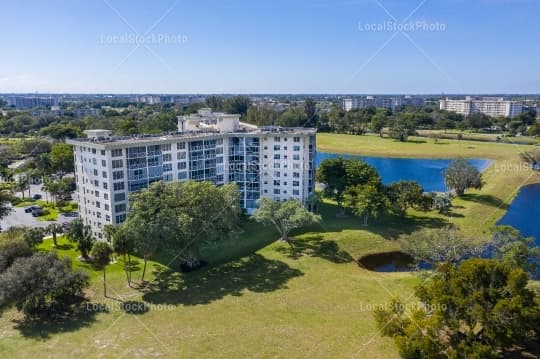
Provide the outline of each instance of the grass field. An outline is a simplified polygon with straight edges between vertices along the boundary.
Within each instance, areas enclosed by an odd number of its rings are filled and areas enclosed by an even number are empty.
[[[407,219],[387,218],[364,227],[355,217],[335,218],[336,207],[328,201],[321,208],[323,222],[296,234],[297,255],[293,255],[287,245],[276,241],[278,237],[272,228],[247,221],[229,241],[203,248],[202,255],[208,266],[195,272],[184,274],[172,273],[165,268],[170,256],[161,255],[158,262],[151,262],[149,272],[154,281],[144,290],[127,288],[121,259],[107,268],[109,299],[103,297],[101,271],[76,260],[77,253],[70,243],[60,238],[59,255],[72,257],[77,266],[90,272],[93,285],[87,294],[91,303],[102,303],[107,310],[94,311],[83,308],[82,313],[60,323],[31,325],[20,322],[21,317],[14,309],[4,313],[0,320],[0,357],[10,358],[45,357],[166,357],[170,358],[189,357],[234,358],[240,357],[337,358],[397,358],[398,354],[392,340],[380,336],[372,315],[373,307],[388,305],[392,298],[400,297],[407,302],[413,301],[412,290],[419,278],[410,273],[377,273],[364,270],[357,265],[356,259],[365,254],[396,250],[395,237],[422,227],[438,227],[453,221],[470,233],[486,238],[490,227],[503,212],[521,184],[538,181],[540,176],[526,171],[503,170],[505,166],[520,163],[517,149],[511,145],[457,141],[422,142],[419,138],[410,143],[401,143],[372,136],[354,136],[319,134],[317,150],[377,156],[448,157],[456,156],[489,158],[495,161],[485,174],[486,186],[480,191],[473,191],[466,199],[458,200],[452,217],[411,211]],[[127,314],[119,307],[120,301],[143,302],[148,308],[147,313]],[[136,260],[132,278],[139,280],[143,262]],[[48,239],[40,248],[49,251],[51,244]]]

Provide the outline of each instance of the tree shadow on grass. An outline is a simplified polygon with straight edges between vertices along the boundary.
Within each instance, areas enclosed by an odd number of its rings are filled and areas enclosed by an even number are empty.
[[[464,200],[473,202],[502,209],[506,210],[509,206],[503,201],[499,198],[492,195],[486,194],[479,194],[469,193],[464,195],[460,197]]]
[[[220,299],[228,295],[241,296],[244,290],[261,293],[270,292],[280,289],[287,288],[286,284],[290,279],[304,275],[301,271],[289,267],[286,263],[276,260],[269,259],[259,254],[254,254],[245,258],[214,267],[205,268],[189,273],[181,273],[162,267],[153,272],[154,279],[145,289],[143,300],[155,304],[177,304],[190,305],[207,304]]]
[[[325,239],[322,235],[319,234],[309,235],[297,240],[293,240],[294,250],[288,246],[278,247],[276,251],[287,255],[292,258],[297,259],[304,255],[321,258],[337,264],[344,263],[348,263],[354,260],[347,252],[339,248],[338,244],[334,241]]]
[[[422,228],[440,228],[449,224],[447,219],[439,216],[433,217],[426,215],[410,215],[403,217],[392,215],[384,215],[378,218],[372,218],[367,226],[363,224],[362,219],[351,214],[343,218],[336,218],[338,211],[336,204],[324,203],[321,207],[321,213],[323,217],[323,221],[321,225],[308,227],[313,231],[336,232],[344,230],[362,230],[377,234],[386,239],[392,240],[396,239],[403,234],[409,234]]]
[[[108,311],[102,306],[94,306],[85,300],[76,305],[69,311],[50,318],[28,319],[13,320],[15,327],[23,337],[41,340],[45,340],[50,339],[51,335],[67,332],[73,332],[91,325],[95,322],[95,318],[98,313]]]

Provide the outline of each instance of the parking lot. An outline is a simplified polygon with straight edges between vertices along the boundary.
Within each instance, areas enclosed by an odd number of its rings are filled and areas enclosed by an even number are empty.
[[[39,221],[37,217],[32,216],[32,213],[25,213],[25,207],[13,207],[13,210],[10,214],[0,221],[0,227],[4,230],[14,226],[45,227],[51,223],[56,223],[61,224],[65,222],[70,222],[78,217],[72,216],[60,213],[56,221]],[[30,185],[30,192],[32,195],[37,194],[41,194],[43,201],[47,198],[45,193],[41,189],[41,185]],[[20,192],[15,195],[22,197]],[[28,191],[26,191],[25,197],[28,197]]]

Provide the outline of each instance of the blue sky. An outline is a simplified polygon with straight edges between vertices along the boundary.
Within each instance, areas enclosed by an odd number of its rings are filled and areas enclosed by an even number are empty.
[[[540,1],[534,0],[311,0],[237,1],[181,0],[130,1],[124,0],[3,0],[1,4],[0,30],[2,45],[0,56],[0,92],[9,92],[212,93],[540,93]],[[393,32],[403,20],[420,28]],[[126,37],[147,33],[154,38],[126,42]]]

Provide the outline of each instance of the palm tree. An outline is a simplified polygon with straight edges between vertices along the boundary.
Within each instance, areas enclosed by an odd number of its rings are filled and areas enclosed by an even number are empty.
[[[56,223],[50,223],[46,228],[46,232],[51,234],[52,236],[53,242],[53,246],[56,247],[58,246],[57,241],[57,233],[59,233],[63,231],[63,230],[62,226]]]
[[[86,261],[89,260],[88,253],[91,249],[94,242],[90,226],[84,224],[81,219],[74,219],[70,224],[67,234],[68,239],[73,242],[77,242],[77,247],[81,254],[82,259]]]
[[[25,197],[25,192],[28,187],[29,189],[29,184],[27,175],[21,174],[17,177],[15,184],[17,191],[21,192],[23,200]]]
[[[119,230],[116,226],[115,229],[115,233],[113,237],[113,248],[116,253],[123,256],[124,266],[128,286],[131,286],[131,270],[130,272],[131,259],[130,254],[133,250],[133,242],[126,232],[121,226]],[[104,227],[104,233],[107,226]]]
[[[90,253],[93,262],[97,267],[101,267],[103,270],[103,276],[104,296],[107,297],[106,286],[106,267],[110,261],[110,257],[113,251],[109,244],[102,242],[96,242],[93,246]]]

